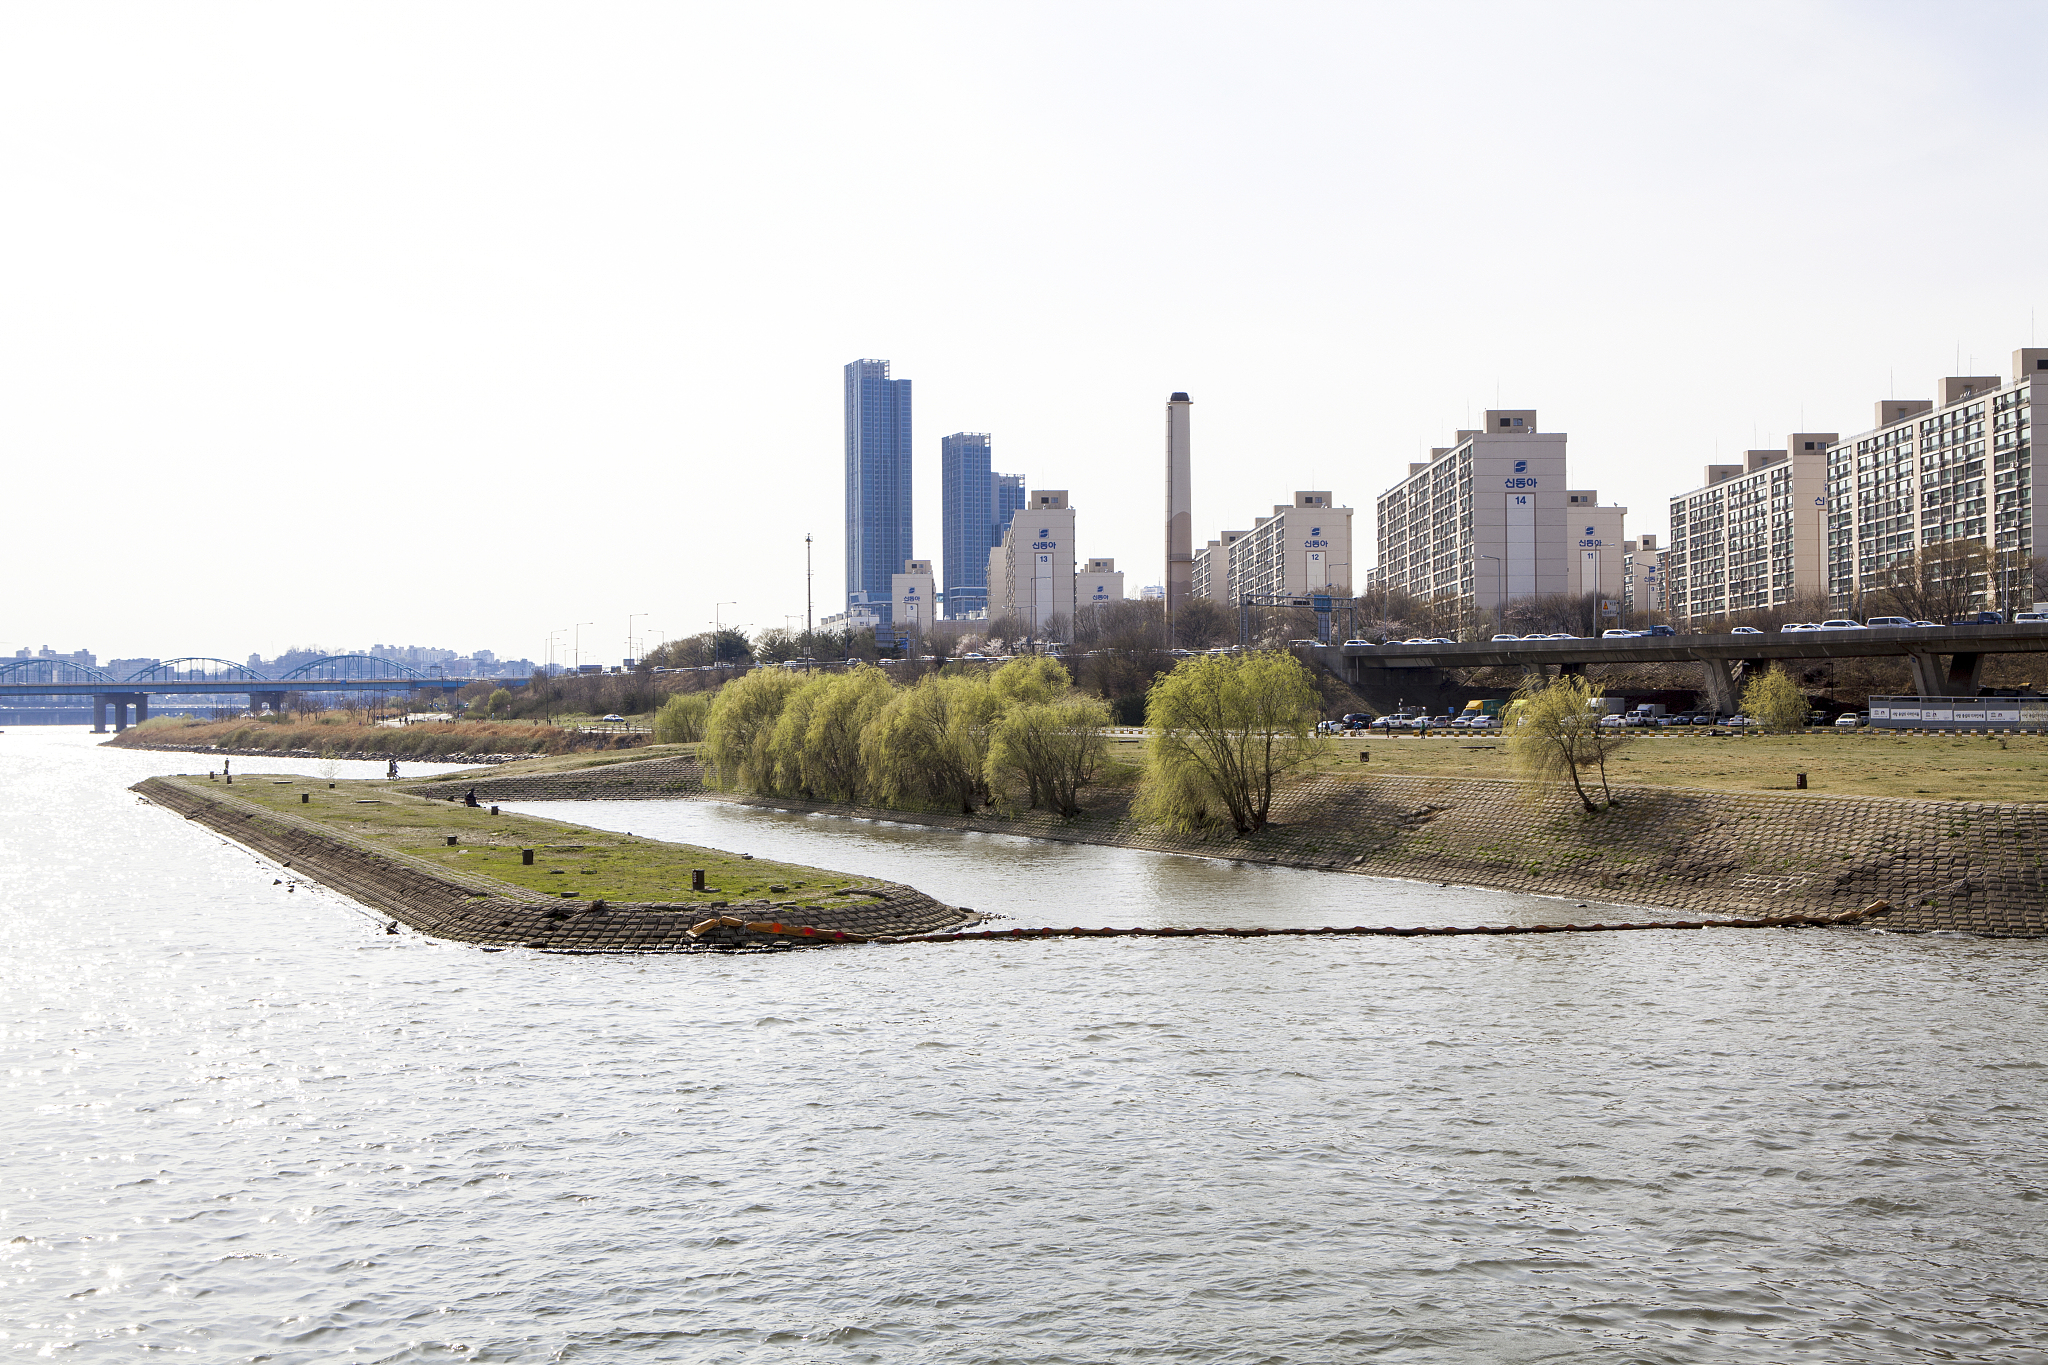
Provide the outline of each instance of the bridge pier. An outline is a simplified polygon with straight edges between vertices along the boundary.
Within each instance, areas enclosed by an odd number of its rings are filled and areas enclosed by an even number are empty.
[[[106,709],[108,698],[103,694],[97,694],[92,697],[93,707],[93,734],[106,734]]]
[[[131,695],[135,709],[135,722],[138,726],[148,720],[148,694],[139,692]]]
[[[267,704],[274,714],[282,714],[285,708],[285,693],[280,691],[271,691],[255,692],[249,693],[252,711],[257,711]]]
[[[1735,714],[1739,708],[1739,700],[1731,667],[1726,660],[1708,658],[1699,660],[1704,678],[1703,690],[1707,700],[1717,716]]]
[[[1954,653],[1945,668],[1937,652],[1925,650],[1914,650],[1907,653],[1916,695],[1927,697],[1953,696],[1976,697],[1980,691],[1984,657],[1981,653]]]

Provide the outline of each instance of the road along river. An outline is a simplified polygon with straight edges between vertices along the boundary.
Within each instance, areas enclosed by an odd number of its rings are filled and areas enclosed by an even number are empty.
[[[2047,943],[1829,930],[1409,939],[1074,939],[748,955],[576,956],[465,950],[383,931],[373,918],[124,790],[190,757],[95,748],[79,730],[0,734],[0,1359],[178,1352],[198,1361],[757,1361],[2041,1361],[2048,1146],[2039,1141],[2048,1071]],[[547,803],[538,813],[885,876],[1026,924],[1477,923],[1644,913],[1146,854],[689,803]],[[247,759],[237,769],[319,772],[319,763]]]

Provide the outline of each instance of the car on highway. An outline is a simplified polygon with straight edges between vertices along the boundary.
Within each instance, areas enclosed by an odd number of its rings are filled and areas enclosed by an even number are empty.
[[[1730,632],[1731,634],[1746,635],[1762,635],[1764,632],[1757,628],[1748,626],[1736,626]]]
[[[1996,625],[2005,623],[2003,613],[1995,611],[1979,611],[1974,613],[1967,613],[1953,617],[1951,625]]]
[[[1875,616],[1868,619],[1865,623],[1868,628],[1911,628],[1915,623],[1911,618],[1902,616]]]
[[[623,715],[615,713],[610,713],[601,717],[601,722],[618,723],[622,723],[626,720]]]
[[[1938,623],[1926,620],[1916,620],[1911,623],[1914,628],[1942,628]]]
[[[1512,634],[1496,634],[1491,637],[1491,642],[1513,642],[1521,640],[1523,637]]]
[[[1456,644],[1460,643],[1454,639],[1443,637],[1434,637],[1427,642],[1437,644]]]
[[[1373,642],[1367,639],[1361,638],[1352,638],[1344,641],[1343,643],[1345,647],[1371,647]]]
[[[1675,637],[1676,631],[1670,625],[1651,625],[1636,633],[1644,637]]]
[[[1618,639],[1639,638],[1639,632],[1625,629],[1608,629],[1603,631],[1600,638],[1605,639]]]
[[[1824,631],[1853,630],[1861,630],[1869,628],[1862,623],[1847,618],[1826,620],[1814,628]]]
[[[2013,624],[2048,624],[2048,611],[2021,611],[2015,613],[2013,617]]]
[[[1817,631],[1821,628],[1817,623],[1787,623],[1780,627],[1780,633],[1787,633]]]

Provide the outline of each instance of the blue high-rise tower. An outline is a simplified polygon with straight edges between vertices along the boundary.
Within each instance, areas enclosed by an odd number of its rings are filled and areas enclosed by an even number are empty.
[[[911,380],[891,380],[889,361],[862,359],[845,365],[846,483],[846,589],[848,606],[867,605],[886,623],[892,621],[891,575],[901,572],[912,556],[912,459]]]
[[[985,611],[987,603],[987,569],[991,527],[995,519],[990,437],[985,433],[959,433],[942,438],[942,489],[943,583],[947,617],[957,619]]]
[[[1000,544],[1015,512],[1021,510],[1026,505],[1025,478],[1023,474],[994,474],[992,478],[994,521],[991,532],[991,547]]]

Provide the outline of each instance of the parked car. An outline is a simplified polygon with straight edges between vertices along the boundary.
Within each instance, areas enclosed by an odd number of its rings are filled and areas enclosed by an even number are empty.
[[[603,722],[618,723],[622,723],[626,720],[623,715],[615,713],[605,714],[601,719]]]
[[[1466,722],[1466,728],[1473,730],[1489,730],[1498,728],[1500,722],[1498,717],[1491,715],[1479,714],[1471,717]]]
[[[1867,619],[1866,625],[1870,628],[1910,628],[1915,624],[1911,618],[1902,616],[1876,616]]]
[[[1347,729],[1356,730],[1365,728],[1373,718],[1365,713],[1347,713],[1341,719]]]
[[[1608,629],[1603,631],[1600,638],[1605,639],[1618,639],[1637,638],[1639,633],[1635,631],[1624,629]]]
[[[1742,728],[1757,724],[1750,717],[1740,714],[1736,714],[1723,719],[1717,723],[1729,728]]]
[[[1627,717],[1620,714],[1610,714],[1601,717],[1597,723],[1599,728],[1623,728],[1627,723]]]
[[[1668,728],[1688,726],[1694,723],[1696,718],[1694,713],[1688,712],[1681,712],[1655,718],[1655,723],[1658,728]]]
[[[1814,628],[1824,631],[1851,630],[1860,630],[1868,628],[1863,623],[1844,618],[1824,621]]]
[[[1746,635],[1760,635],[1764,633],[1760,629],[1747,626],[1736,626],[1730,632],[1731,634]]]
[[[1834,721],[1834,725],[1838,728],[1856,728],[1868,724],[1868,713],[1845,712]]]

